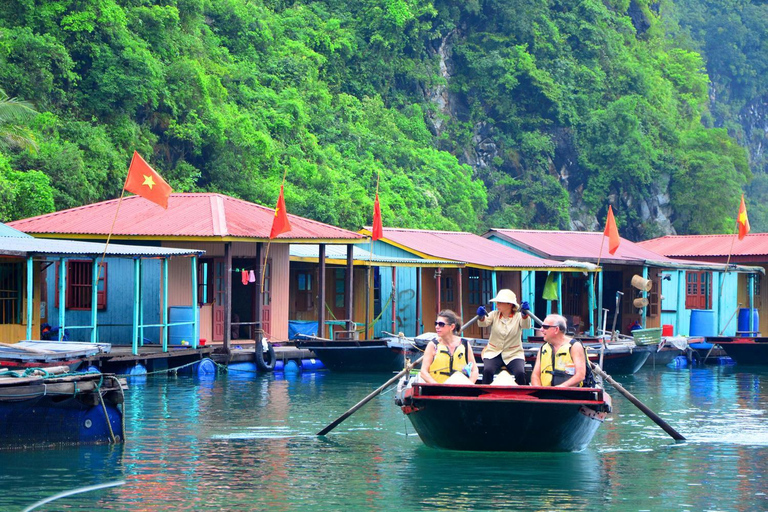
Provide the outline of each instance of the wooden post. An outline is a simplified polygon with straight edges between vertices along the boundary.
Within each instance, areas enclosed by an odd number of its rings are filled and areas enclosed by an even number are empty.
[[[318,331],[317,335],[320,337],[325,337],[325,313],[326,291],[326,263],[325,259],[326,255],[326,244],[319,244],[318,260],[319,266],[318,299]]]
[[[134,257],[134,290],[133,297],[134,301],[133,316],[132,339],[132,355],[138,355],[138,339],[139,331],[138,327],[139,323],[139,317],[140,287],[139,278],[140,274],[139,265],[139,259]]]
[[[417,267],[416,270],[416,317],[415,336],[419,336],[421,334],[421,330],[422,298],[422,292],[421,285],[422,275],[422,271],[421,267]]]
[[[26,274],[26,286],[27,298],[26,305],[27,309],[26,314],[26,339],[28,340],[32,339],[32,327],[34,316],[33,317],[34,301],[34,270],[33,259],[32,255],[27,257]]]
[[[62,341],[64,333],[65,325],[66,295],[66,282],[67,260],[64,258],[60,258],[58,291],[59,297],[59,309],[58,313],[59,321],[59,328],[58,341]]]
[[[197,350],[199,343],[199,322],[198,305],[197,294],[198,280],[197,257],[196,255],[191,257],[191,265],[192,303],[191,303],[193,318],[193,334],[192,347]],[[229,275],[231,284],[231,272]]]
[[[97,326],[98,298],[98,284],[100,272],[99,271],[99,257],[92,258],[92,282],[91,299],[92,303],[91,312],[91,323],[92,327],[91,336],[91,342],[97,342]]]
[[[347,330],[354,333],[356,330],[353,313],[353,284],[354,256],[353,254],[354,244],[347,244],[347,256],[345,282],[345,314],[348,321],[347,326]]]
[[[168,259],[166,256],[163,260],[162,270],[163,276],[162,281],[163,285],[162,306],[162,320],[163,324],[162,333],[162,352],[168,352],[168,338],[169,334],[168,317]]]
[[[463,274],[462,272],[462,268],[458,267],[457,270],[457,287],[459,307],[459,317],[463,322],[464,314],[463,290],[462,279]]]
[[[262,265],[262,253],[263,243],[258,241],[256,246],[255,267],[256,284],[254,287],[254,322],[256,322],[254,335],[255,341],[255,346],[258,348],[263,337],[262,312],[263,306],[263,296],[259,285],[257,284],[262,282],[263,263]]]
[[[398,332],[397,323],[397,288],[396,267],[392,266],[392,324],[392,331],[394,335]]]
[[[438,314],[442,310],[441,303],[441,279],[442,269],[438,266],[435,272],[436,288],[436,303],[437,307],[435,313]]]
[[[371,288],[370,284],[372,272],[371,264],[369,260],[366,271],[365,298],[365,331],[364,339],[369,339],[374,337],[369,335],[370,321],[370,310]]]
[[[231,309],[232,287],[232,265],[231,242],[226,242],[224,246],[224,250],[225,266],[224,270],[225,274],[224,309],[224,334],[223,338],[224,342],[224,351],[228,354],[230,353],[231,331]]]
[[[647,306],[642,308],[641,309],[641,325],[644,330],[646,328]],[[648,281],[649,272],[648,267],[644,265],[643,268],[643,278]],[[642,290],[641,296],[644,298],[647,298],[648,294],[646,290]]]

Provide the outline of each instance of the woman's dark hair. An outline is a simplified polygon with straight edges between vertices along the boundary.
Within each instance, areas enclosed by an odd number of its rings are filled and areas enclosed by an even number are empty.
[[[460,333],[461,321],[457,314],[451,310],[446,309],[439,312],[437,316],[439,317],[443,317],[447,320],[449,324],[454,324],[454,333],[458,334]]]

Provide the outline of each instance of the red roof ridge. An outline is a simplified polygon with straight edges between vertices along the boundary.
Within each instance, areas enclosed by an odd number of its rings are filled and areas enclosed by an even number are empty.
[[[383,227],[383,231],[419,232],[433,233],[438,234],[474,234],[474,233],[463,231],[436,230],[430,229],[404,228],[387,227]],[[372,226],[364,226],[364,229],[371,231]]]
[[[579,234],[585,234],[602,235],[604,232],[596,231],[588,231],[566,230],[557,230],[535,229],[528,229],[506,228],[489,228],[489,231],[507,232],[528,233],[546,233]]]
[[[211,210],[214,236],[226,236],[229,234],[227,227],[226,213],[222,196],[217,194],[213,194],[209,197]]]

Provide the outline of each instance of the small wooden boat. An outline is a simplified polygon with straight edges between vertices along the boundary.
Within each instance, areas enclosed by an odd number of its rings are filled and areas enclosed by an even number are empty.
[[[389,372],[404,369],[404,357],[412,358],[417,353],[423,352],[427,342],[416,338],[399,337],[395,336],[370,340],[332,340],[304,335],[299,335],[296,341],[296,347],[311,350],[327,369],[334,371],[359,372]]]
[[[739,364],[750,365],[764,365],[768,364],[768,337],[707,337],[706,341],[713,344],[718,345],[724,350],[727,355]]]
[[[19,372],[0,368],[0,450],[66,444],[94,444],[123,442],[124,436],[122,405],[124,401],[123,391],[125,384],[112,375],[95,372],[71,374],[67,366],[20,370]]]
[[[46,367],[67,366],[71,372],[78,369],[86,358],[102,353],[110,353],[112,344],[106,343],[101,343],[57,341],[47,341],[29,340],[11,344],[0,343],[0,367],[15,369],[21,369]]]
[[[611,407],[610,396],[600,388],[564,388],[521,386],[466,385],[416,383],[412,379],[400,383],[396,395],[396,403],[409,418],[420,438],[427,446],[453,450],[484,451],[526,451],[530,452],[579,451],[587,447]]]

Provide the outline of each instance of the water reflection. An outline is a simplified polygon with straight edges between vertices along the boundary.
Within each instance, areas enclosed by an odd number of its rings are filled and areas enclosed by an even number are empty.
[[[507,454],[450,452],[424,447],[388,392],[370,402],[323,439],[313,435],[382,383],[382,376],[295,373],[200,380],[190,376],[150,378],[128,390],[127,429],[129,442],[123,447],[92,447],[0,453],[0,510],[15,510],[63,490],[125,478],[126,486],[62,501],[55,510],[330,510],[334,509],[385,510],[473,509],[478,510],[768,510],[765,493],[768,464],[767,374],[723,367],[676,370],[658,368],[620,379],[625,387],[690,439],[678,445],[630,403],[614,392],[615,414],[603,424],[587,451],[573,454]]]

